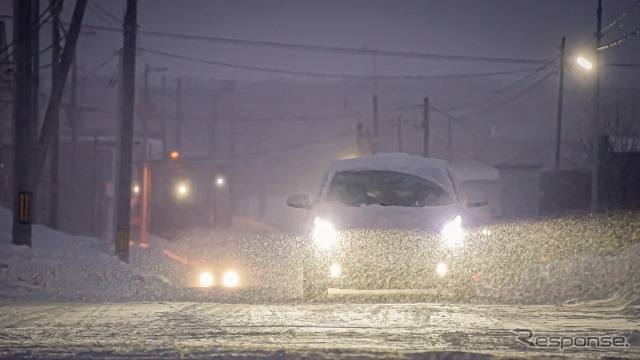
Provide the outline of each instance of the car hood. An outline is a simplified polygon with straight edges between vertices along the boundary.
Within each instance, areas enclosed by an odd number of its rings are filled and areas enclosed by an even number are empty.
[[[314,207],[311,220],[317,217],[330,222],[339,229],[392,229],[411,230],[440,231],[445,224],[461,214],[459,204],[454,204],[445,206],[417,207],[389,206],[374,205],[355,207],[345,206],[339,203],[325,202]]]

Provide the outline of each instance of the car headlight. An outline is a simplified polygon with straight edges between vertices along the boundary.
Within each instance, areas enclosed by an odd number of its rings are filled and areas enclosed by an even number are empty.
[[[462,221],[460,216],[456,216],[454,220],[444,225],[441,232],[445,243],[448,247],[453,248],[460,247],[463,243],[464,233],[461,222]]]
[[[199,279],[199,283],[201,287],[208,287],[212,286],[214,282],[214,278],[212,274],[207,271],[205,271],[200,274]]]
[[[180,198],[184,198],[188,196],[190,191],[188,182],[180,182],[176,184],[175,188],[175,192],[176,196]]]
[[[314,220],[313,236],[316,246],[321,250],[328,250],[334,246],[337,240],[338,235],[336,230],[332,224],[317,217]]]
[[[238,286],[240,281],[238,273],[234,271],[228,271],[224,273],[222,280],[224,286],[227,287],[234,287]]]

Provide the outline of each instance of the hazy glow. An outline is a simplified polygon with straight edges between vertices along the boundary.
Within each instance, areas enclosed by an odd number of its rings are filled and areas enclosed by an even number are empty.
[[[447,271],[447,267],[446,264],[442,263],[438,263],[436,267],[436,271],[439,276],[443,276],[446,275]]]
[[[189,191],[189,188],[187,184],[183,183],[179,183],[176,188],[176,191],[179,196],[183,197],[187,195]]]
[[[223,285],[226,287],[234,287],[238,286],[239,282],[239,275],[234,271],[227,271],[223,276]]]
[[[331,277],[336,278],[340,276],[341,272],[341,267],[337,264],[333,264],[332,266],[331,264],[330,271]]]
[[[313,237],[316,244],[320,250],[329,250],[335,244],[337,237],[337,233],[333,225],[328,222],[316,217],[314,223]]]
[[[457,247],[461,245],[463,240],[464,234],[461,224],[461,217],[457,215],[454,220],[448,223],[443,227],[442,232],[446,245],[451,248]]]
[[[577,59],[577,63],[582,67],[585,69],[590,70],[593,68],[593,64],[587,59],[581,56],[580,55]]]
[[[213,275],[209,272],[205,272],[200,273],[199,280],[200,286],[205,287],[209,287],[213,285],[214,279]]]

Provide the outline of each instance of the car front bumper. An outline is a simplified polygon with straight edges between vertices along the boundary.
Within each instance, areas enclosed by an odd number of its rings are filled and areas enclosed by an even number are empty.
[[[329,251],[321,251],[311,248],[304,264],[306,277],[329,288],[364,290],[415,289],[441,289],[467,286],[474,283],[478,278],[470,259],[471,254],[463,249],[448,251],[438,245],[436,237],[432,234],[395,232],[389,233],[367,232],[341,234],[341,245]]]

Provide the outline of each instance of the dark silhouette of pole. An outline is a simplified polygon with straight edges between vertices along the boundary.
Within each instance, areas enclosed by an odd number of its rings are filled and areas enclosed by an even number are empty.
[[[13,109],[14,131],[13,135],[14,145],[14,172],[12,189],[14,193],[12,240],[13,244],[31,246],[32,196],[32,184],[31,173],[33,141],[33,114],[32,110],[33,102],[33,45],[32,22],[37,15],[32,14],[33,7],[30,1],[14,0],[13,5],[14,68],[15,74]]]
[[[449,118],[448,116],[446,125],[447,127],[447,161],[450,163],[454,162],[453,161],[453,120],[450,116]]]
[[[397,134],[398,150],[401,154],[403,151],[403,141],[402,122],[402,118],[400,115],[397,120]]]
[[[75,6],[62,54],[59,66],[58,80],[54,89],[52,89],[47,108],[38,140],[36,151],[35,162],[33,167],[34,175],[32,179],[35,185],[40,179],[48,151],[51,144],[54,124],[52,118],[59,112],[60,104],[68,75],[71,67],[72,60],[75,56],[75,50],[81,27],[84,14],[88,0],[77,0]]]
[[[379,114],[378,99],[377,94],[373,94],[373,131],[372,152],[373,154],[377,153],[379,148],[379,129],[378,131],[379,125],[378,127],[379,121]]]
[[[429,100],[426,96],[423,101],[423,121],[422,125],[423,131],[423,157],[428,158],[429,156],[429,139],[430,135],[429,112]]]
[[[603,70],[601,53],[597,49],[600,48],[602,41],[602,0],[598,0],[597,15],[596,41],[596,68],[593,107],[592,134],[591,175],[591,200],[590,207],[592,212],[599,211],[599,175],[601,144],[600,105],[600,77]]]
[[[565,37],[562,37],[560,49],[559,83],[558,102],[556,132],[555,155],[555,169],[556,171],[560,170],[561,155],[562,135],[563,106],[564,82],[565,60]]]
[[[49,215],[48,219],[50,228],[58,229],[59,185],[59,161],[60,151],[59,147],[60,141],[60,120],[59,111],[57,111],[51,116],[52,125],[51,142],[50,165],[49,200]],[[50,0],[50,10],[52,17],[52,63],[51,70],[52,76],[51,91],[54,91],[59,80],[59,68],[61,48],[60,37],[60,14],[62,10],[63,0]]]
[[[127,262],[129,261],[130,223],[131,207],[132,157],[133,148],[135,76],[137,17],[137,0],[127,0],[124,24],[121,76],[122,90],[120,94],[121,98],[120,102],[121,106],[120,122],[118,132],[118,158],[116,190],[116,234],[115,245],[116,253],[121,260]]]
[[[176,145],[179,151],[183,150],[182,149],[182,91],[182,84],[181,79],[179,76],[177,80],[176,101],[176,134]]]
[[[32,65],[33,66],[32,77],[33,84],[31,89],[32,93],[32,114],[33,120],[31,124],[32,128],[32,135],[34,143],[37,141],[39,126],[39,87],[40,83],[39,79],[40,55],[39,57],[40,49],[40,38],[39,34],[40,24],[39,20],[40,8],[40,0],[31,0],[32,10],[31,12],[32,16],[31,24],[32,28],[32,54],[33,58]]]

